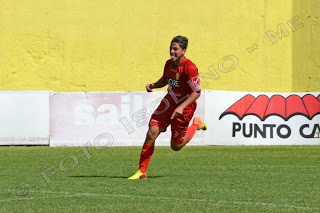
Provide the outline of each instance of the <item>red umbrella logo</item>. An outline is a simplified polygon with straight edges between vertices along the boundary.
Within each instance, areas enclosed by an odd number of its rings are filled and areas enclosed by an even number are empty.
[[[231,114],[235,115],[241,120],[248,115],[254,115],[260,118],[261,121],[263,121],[270,116],[274,115],[282,118],[286,121],[292,117],[296,115],[302,115],[311,120],[315,116],[320,113],[320,95],[316,97],[310,94],[301,97],[297,95],[291,95],[286,98],[280,95],[274,95],[270,98],[265,95],[260,95],[256,98],[249,94],[239,100],[221,114],[219,120],[226,115]]]

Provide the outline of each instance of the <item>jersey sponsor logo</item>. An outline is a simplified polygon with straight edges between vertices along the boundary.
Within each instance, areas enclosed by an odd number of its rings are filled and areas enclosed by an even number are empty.
[[[168,80],[168,84],[171,86],[178,87],[180,87],[180,84],[178,80],[173,79],[169,78]]]

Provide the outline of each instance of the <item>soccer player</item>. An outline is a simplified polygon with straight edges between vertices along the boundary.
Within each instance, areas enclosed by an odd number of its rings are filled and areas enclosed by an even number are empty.
[[[197,106],[196,100],[200,97],[201,91],[198,70],[195,64],[185,57],[185,53],[188,45],[188,38],[181,36],[177,36],[172,39],[170,46],[170,55],[171,59],[167,60],[164,67],[164,71],[162,77],[157,82],[145,85],[147,92],[151,92],[157,88],[161,88],[168,85],[167,94],[162,100],[160,104],[151,117],[149,124],[149,129],[140,155],[139,170],[132,176],[127,179],[146,179],[147,177],[146,173],[148,165],[154,151],[155,140],[161,132],[165,132],[168,126],[171,125],[171,147],[174,151],[178,151],[184,147],[192,138],[197,130],[206,130],[206,124],[199,119],[201,118],[195,117],[192,124],[188,129],[189,123],[192,118]]]

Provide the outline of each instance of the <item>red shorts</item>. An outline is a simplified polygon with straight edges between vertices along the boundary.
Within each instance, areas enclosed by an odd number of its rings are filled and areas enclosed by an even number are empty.
[[[156,126],[161,128],[165,131],[170,124],[171,126],[171,139],[175,142],[179,144],[183,143],[189,124],[192,118],[197,106],[197,103],[195,102],[185,108],[182,115],[172,119],[171,118],[173,112],[179,105],[174,102],[171,98],[166,96],[162,100],[160,104],[153,114],[152,115],[149,124],[151,126]]]

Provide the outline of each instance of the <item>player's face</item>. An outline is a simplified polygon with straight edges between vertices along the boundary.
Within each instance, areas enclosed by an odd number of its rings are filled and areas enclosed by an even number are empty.
[[[186,50],[182,49],[178,43],[174,42],[173,42],[170,47],[170,52],[171,60],[175,63],[173,64],[178,65],[182,63],[185,53]]]

